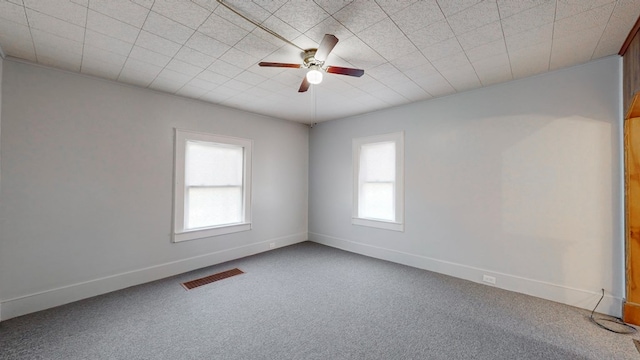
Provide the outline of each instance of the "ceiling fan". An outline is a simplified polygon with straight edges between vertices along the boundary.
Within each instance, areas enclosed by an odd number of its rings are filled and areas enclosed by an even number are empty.
[[[303,57],[303,64],[298,64],[271,62],[260,62],[258,66],[265,67],[305,68],[309,69],[299,88],[298,92],[306,92],[311,84],[318,84],[322,81],[323,71],[328,73],[359,77],[364,74],[364,70],[360,69],[332,66],[328,66],[324,67],[324,63],[329,54],[338,42],[338,38],[331,34],[325,34],[325,35],[318,48],[307,49],[302,53]]]

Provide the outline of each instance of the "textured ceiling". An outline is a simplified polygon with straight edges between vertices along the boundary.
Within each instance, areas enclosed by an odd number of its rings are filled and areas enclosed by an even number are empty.
[[[235,0],[226,2],[243,14],[271,29],[303,49],[316,47],[326,33],[334,34],[340,40],[325,64],[365,69],[365,76],[358,78],[326,73],[325,80],[305,93],[297,92],[306,69],[261,68],[256,64],[261,61],[298,63],[302,61],[299,49],[274,37],[212,0],[0,0],[0,46],[6,55],[42,64],[285,119],[308,123],[333,119],[454,93],[537,74],[617,53],[640,13],[640,0],[339,0]]]

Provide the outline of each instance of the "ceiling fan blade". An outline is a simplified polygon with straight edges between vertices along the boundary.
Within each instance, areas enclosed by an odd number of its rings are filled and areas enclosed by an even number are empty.
[[[331,66],[327,67],[326,72],[336,74],[346,75],[351,76],[360,77],[364,74],[364,70],[360,69],[349,68],[334,66]]]
[[[258,65],[262,67],[276,67],[295,68],[299,68],[302,66],[299,64],[282,63],[274,62],[260,62]]]
[[[310,84],[305,76],[298,91],[299,92],[306,92],[309,88]]]
[[[329,54],[333,49],[338,42],[338,38],[331,34],[325,34],[325,35],[320,44],[314,56],[316,60],[321,61],[319,62],[324,62]]]

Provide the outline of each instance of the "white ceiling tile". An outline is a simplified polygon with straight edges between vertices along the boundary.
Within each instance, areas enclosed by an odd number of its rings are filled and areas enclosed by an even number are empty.
[[[217,60],[207,69],[213,72],[230,78],[234,77],[242,72],[244,70],[239,67],[233,64],[226,62],[222,60]]]
[[[234,0],[230,1],[228,0],[224,2],[230,6],[235,10],[252,20],[261,23],[271,16],[272,14],[254,2],[243,0]],[[248,31],[252,31],[256,29],[255,25],[223,6],[218,6],[214,13],[223,18]]]
[[[497,67],[484,68],[481,70],[476,69],[476,72],[483,86],[487,86],[491,85],[505,82],[509,81],[513,79],[510,67],[503,67],[495,66]]]
[[[407,35],[415,45],[421,50],[451,38],[455,36],[448,23],[445,19],[411,33]]]
[[[521,12],[541,5],[550,4],[555,4],[556,0],[520,0],[516,1],[512,0],[497,0],[497,2],[501,18],[504,19]]]
[[[198,79],[212,83],[218,85],[224,84],[230,80],[230,77],[207,70],[206,70],[196,76],[196,79]]]
[[[288,1],[289,0],[251,0],[255,3],[259,5],[266,10],[272,13],[274,13]]]
[[[416,51],[416,48],[398,28],[390,19],[386,19],[373,25],[360,33],[359,36],[363,41],[371,46],[374,50],[385,58],[390,60],[407,55]]]
[[[190,83],[187,83],[180,89],[176,92],[176,95],[182,96],[195,99],[198,99],[204,95],[209,91],[213,89],[206,89],[195,86],[190,85]]]
[[[573,16],[586,11],[602,6],[606,4],[611,4],[616,2],[616,0],[557,0],[556,16],[556,20],[558,20]]]
[[[202,79],[198,77],[194,77],[196,78],[191,79],[185,86],[196,88],[203,89],[203,93],[199,96],[205,95],[203,94],[218,87],[220,84],[213,83]]]
[[[612,3],[599,7],[568,17],[562,19],[555,22],[553,35],[554,40],[578,34],[588,29],[596,27],[603,28],[607,23],[614,9],[615,3]]]
[[[477,73],[481,72],[485,72],[495,68],[499,68],[506,69],[510,74],[510,61],[509,57],[507,53],[500,53],[489,57],[485,57],[481,59],[474,61],[472,59],[472,65],[476,72]]]
[[[290,87],[279,82],[273,79],[267,79],[267,80],[259,84],[258,87],[268,90],[274,93],[285,92],[289,92],[291,88]]]
[[[456,35],[460,35],[496,21],[500,19],[497,6],[495,1],[485,0],[477,4],[448,17],[446,17],[453,31]]]
[[[273,14],[297,30],[303,33],[327,18],[330,15],[325,11],[322,8],[312,1],[306,0],[292,0],[287,3],[287,6],[282,7]]]
[[[151,11],[148,16],[144,24],[143,29],[157,35],[181,44],[184,44],[191,36],[194,32],[194,30],[164,16]]]
[[[164,92],[170,93],[172,94],[178,91],[186,83],[180,83],[173,79],[168,79],[159,75],[147,86],[151,89]]]
[[[466,54],[462,52],[458,52],[447,57],[442,58],[432,62],[432,66],[442,73],[442,72],[447,70],[465,68],[472,68]]]
[[[265,81],[267,78],[261,75],[259,75],[250,71],[245,71],[233,78],[237,80],[244,82],[253,86],[255,86]]]
[[[275,16],[270,16],[263,24],[264,26],[290,41],[299,37],[302,33],[281,20]],[[285,42],[261,29],[257,28],[257,29],[253,31],[253,34],[277,46],[282,46]]]
[[[381,64],[387,62],[384,58],[374,51],[358,37],[354,36],[338,43],[332,53],[333,53],[357,67],[366,70],[370,68]]]
[[[411,33],[419,29],[423,28],[436,22],[444,20],[444,16],[435,0],[423,0],[416,2],[391,16],[391,19],[406,33]]]
[[[28,25],[27,20],[25,13],[25,8],[7,1],[0,1],[0,18],[22,25]]]
[[[333,15],[333,17],[351,31],[357,33],[387,17],[387,16],[384,12],[375,2],[366,0],[356,0]]]
[[[375,79],[380,80],[389,77],[401,75],[401,73],[396,67],[389,63],[384,63],[384,64],[368,69],[367,70],[367,74]]]
[[[193,65],[174,58],[166,65],[165,70],[170,70],[193,77],[204,71],[204,68]]]
[[[408,102],[408,99],[407,99],[393,90],[385,86],[386,87],[378,89],[368,92],[372,95],[376,97],[382,101],[390,105],[397,105],[402,104]]]
[[[420,86],[413,82],[408,82],[401,85],[397,85],[392,87],[392,89],[404,97],[411,101],[418,101],[427,100],[433,97],[420,87]]]
[[[86,62],[90,61],[93,63],[99,61],[100,63],[113,65],[110,67],[118,67],[118,69],[121,69],[127,59],[127,56],[120,55],[106,50],[84,44],[86,45],[83,48],[83,67]]]
[[[252,85],[238,80],[232,79],[230,79],[230,80],[226,82],[219,87],[219,89],[228,89],[226,88],[233,90],[245,91],[254,86]]]
[[[404,72],[406,71],[422,65],[428,64],[430,65],[429,61],[424,57],[420,51],[416,51],[406,56],[400,57],[395,59],[391,62],[395,67]]]
[[[534,7],[518,13],[512,16],[502,20],[502,25],[505,38],[506,37],[512,36],[522,32],[541,27],[542,26],[553,22],[555,14],[555,3],[546,3],[539,6]]]
[[[138,60],[150,64],[157,66],[162,67],[166,66],[171,59],[171,57],[166,56],[138,46],[134,46],[129,54],[129,58]]]
[[[219,57],[231,48],[230,46],[223,43],[217,40],[203,34],[199,32],[195,32],[187,42],[186,42],[185,46],[215,58]]]
[[[85,35],[85,46],[91,46],[112,52],[118,54],[126,56],[129,54],[133,46],[133,44],[114,38],[108,36],[91,30],[87,29]]]
[[[585,30],[572,36],[568,36],[560,39],[554,39],[552,46],[550,69],[556,69],[572,65],[584,63],[590,60],[595,50],[599,40],[604,30],[604,26]]]
[[[465,51],[473,48],[479,46],[498,40],[502,40],[503,36],[502,27],[500,21],[498,21],[482,26],[474,30],[461,35],[457,36],[460,44]]]
[[[150,10],[154,2],[154,0],[129,0]]]
[[[87,28],[96,32],[133,44],[138,36],[140,29],[92,10],[89,9],[87,19]]]
[[[60,37],[56,35],[35,29],[32,29],[31,32],[37,55],[45,54],[45,49],[47,56],[51,57],[57,55],[63,55],[68,52],[74,56],[82,56],[83,43],[69,39]]]
[[[398,87],[407,87],[403,85],[406,85],[413,82],[409,77],[401,73],[396,74],[398,75],[393,76],[389,76],[382,79],[380,79],[380,82],[386,86],[395,90]]]
[[[245,69],[260,61],[260,59],[233,48],[230,49],[218,59],[235,65],[240,68]]]
[[[5,53],[14,57],[32,61],[37,61],[30,29],[26,26],[19,25],[19,24],[7,21],[0,21],[0,44]]]
[[[451,38],[436,44],[420,49],[427,58],[432,62],[445,58],[449,57],[455,54],[461,53],[463,50],[460,45],[456,38]]]
[[[220,5],[218,1],[216,0],[191,0],[193,3],[198,5],[212,12],[216,10]],[[150,0],[148,1],[152,1],[154,0]]]
[[[428,63],[410,69],[404,72],[405,75],[412,79],[427,77],[439,72],[429,63]]]
[[[463,69],[452,70],[444,72],[442,74],[458,93],[459,92],[465,91],[478,88],[482,86],[478,77],[473,68],[461,68]]]
[[[351,3],[353,0],[343,0],[339,1],[333,0],[314,0],[314,2],[324,9],[328,13],[332,15]],[[391,0],[394,2],[407,2],[407,0],[402,1],[398,0]],[[411,1],[416,1],[414,0],[408,0]],[[379,3],[381,1],[376,1]],[[385,0],[385,2],[387,1],[389,0]]]
[[[528,47],[509,52],[512,71],[514,78],[522,78],[542,73],[549,70],[549,63],[551,51],[551,42],[546,43],[541,43]]]
[[[248,34],[250,32],[214,14],[213,14],[199,27],[198,31],[215,39],[228,45],[234,45]]]
[[[249,34],[241,40],[233,47],[255,57],[261,59],[263,59],[278,49],[277,46],[252,34]]]
[[[292,40],[292,42],[301,49],[304,49],[315,48],[319,45],[315,41],[303,34]]]
[[[207,18],[212,12],[190,1],[160,0],[155,0],[152,9],[155,12],[192,29],[197,29]]]
[[[389,15],[395,14],[407,8],[407,7],[421,0],[376,0],[377,4],[383,9],[383,11]]]
[[[103,14],[119,20],[138,28],[141,28],[149,12],[149,9],[128,0],[92,0],[89,4],[89,8]]]
[[[80,26],[85,26],[86,22],[87,11],[86,7],[79,5],[68,0],[47,1],[45,0],[24,0],[25,7],[51,16],[70,23]]]
[[[165,67],[158,75],[158,78],[163,78],[166,80],[174,81],[182,86],[194,78],[194,76],[181,72],[175,71]]]
[[[218,88],[208,92],[199,99],[214,103],[221,103],[225,100],[239,93],[241,91],[226,89],[222,89]]]
[[[172,41],[143,30],[141,30],[139,35],[136,41],[135,45],[139,46],[152,51],[171,57],[175,55],[182,46],[179,44]]]
[[[510,36],[505,39],[509,52],[528,47],[542,43],[548,43],[550,45],[552,40],[554,25],[553,23],[549,23],[537,28],[536,28]]]
[[[81,64],[81,57],[65,54],[56,53],[56,54],[52,56],[46,55],[38,55],[38,63],[48,66],[64,70],[75,72],[80,72]]]
[[[125,78],[130,81],[134,79],[138,79],[142,82],[146,82],[147,86],[162,71],[162,67],[153,65],[133,58],[128,58],[124,66],[120,75],[119,80]]]
[[[76,41],[82,42],[84,38],[84,27],[79,26],[33,10],[26,9],[27,17],[29,19],[29,23],[32,28],[47,32],[57,36]]]
[[[467,51],[466,52],[468,59],[472,62],[477,62],[484,59],[504,54],[506,56],[507,52],[505,45],[504,40],[498,40],[496,41],[479,46]]]
[[[350,31],[339,22],[332,17],[329,17],[322,22],[312,28],[305,33],[305,35],[314,41],[319,44],[323,39],[325,34],[331,34],[337,37],[341,41],[343,41],[354,35]]]
[[[470,7],[476,4],[483,0],[438,0],[438,3],[443,12],[447,17],[453,15]]]
[[[184,46],[177,52],[174,58],[185,62],[202,68],[206,68],[210,66],[214,62],[216,58],[212,56],[205,54],[186,46]]]
[[[83,59],[82,66],[80,72],[84,74],[110,80],[117,80],[120,73],[121,67],[116,67],[112,64],[101,62],[95,59],[87,60]]]

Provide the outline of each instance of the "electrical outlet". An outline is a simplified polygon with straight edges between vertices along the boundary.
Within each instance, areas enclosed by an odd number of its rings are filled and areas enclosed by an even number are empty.
[[[496,285],[496,278],[492,276],[487,275],[483,275],[483,282],[484,282]]]
[[[276,246],[276,244],[277,243],[273,242],[269,244],[269,248],[271,249],[274,249]]]

